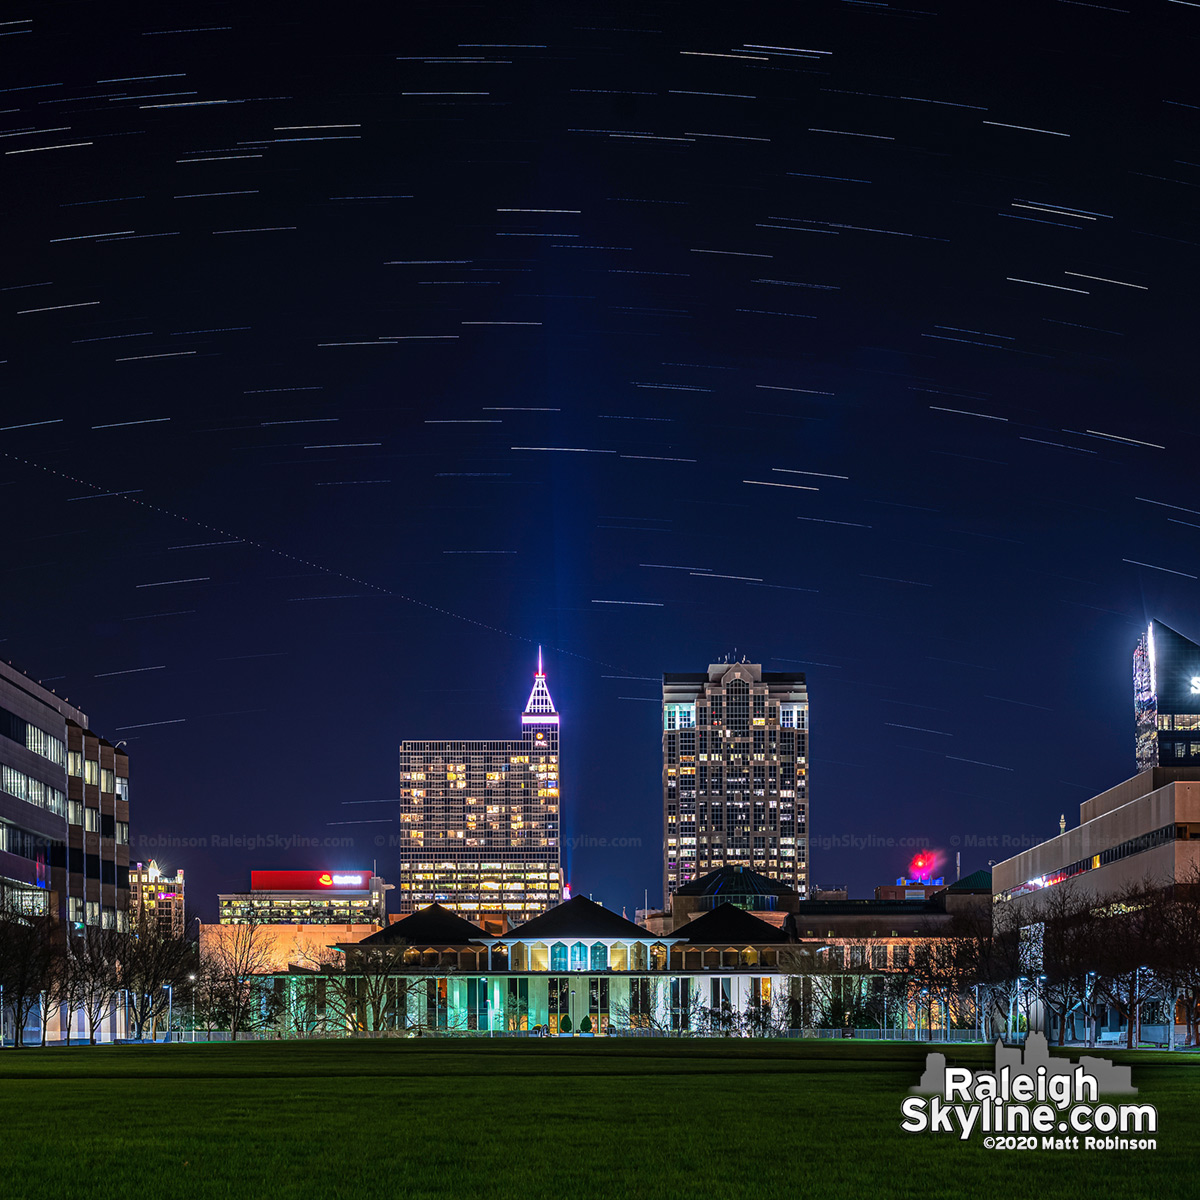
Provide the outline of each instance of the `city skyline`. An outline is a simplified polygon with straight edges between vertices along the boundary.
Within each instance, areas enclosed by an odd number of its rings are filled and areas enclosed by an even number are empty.
[[[767,678],[756,664],[735,660],[727,654],[724,662],[711,664],[707,672],[695,674],[664,673],[661,722],[662,734],[662,867],[665,892],[667,899],[678,884],[673,881],[673,872],[680,869],[692,872],[687,879],[679,879],[680,883],[695,879],[718,866],[742,862],[733,851],[723,850],[715,856],[702,859],[695,853],[689,863],[676,864],[677,844],[673,837],[681,829],[675,825],[675,812],[683,794],[671,788],[672,763],[680,763],[687,748],[668,739],[695,734],[697,705],[693,692],[707,700],[715,682],[723,695],[725,688],[718,682],[725,676],[743,674],[748,682],[756,675],[764,687],[769,686],[777,704],[782,699],[790,700],[789,715],[785,718],[781,707],[771,721],[777,725],[776,737],[788,736],[783,731],[785,721],[788,730],[798,730],[796,747],[798,767],[794,780],[800,780],[797,805],[800,837],[795,840],[799,846],[808,842],[808,796],[804,762],[807,758],[808,697],[804,675],[779,673]],[[464,786],[477,790],[499,786],[491,782],[492,772],[484,770],[492,758],[509,761],[511,751],[545,750],[550,766],[534,764],[529,770],[537,774],[539,787],[548,781],[554,789],[555,813],[549,830],[561,830],[564,815],[557,786],[561,778],[558,737],[560,717],[548,690],[541,646],[539,648],[533,686],[521,717],[522,739],[509,741],[490,741],[478,739],[443,739],[415,743],[406,750],[406,744],[401,742],[401,786],[398,800],[387,804],[398,803],[403,813],[408,802],[408,811],[412,812],[413,763],[420,759],[421,766],[435,758],[466,759],[461,776]],[[1157,766],[1158,745],[1163,744],[1169,761],[1184,765],[1189,764],[1190,740],[1182,744],[1162,740],[1162,730],[1182,730],[1186,734],[1192,730],[1189,717],[1163,716],[1168,706],[1187,708],[1187,703],[1179,698],[1195,680],[1187,673],[1200,667],[1200,646],[1156,620],[1152,620],[1137,642],[1133,650],[1134,740],[1136,748],[1135,770],[1144,770],[1143,760],[1147,753],[1147,730],[1154,729],[1155,761],[1147,764]],[[402,816],[396,826],[403,832],[386,837],[376,835],[372,840],[377,854],[383,853],[385,863],[390,855],[394,860],[399,846],[399,865],[395,876],[401,880],[398,897],[400,914],[407,914],[427,903],[440,903],[452,909],[463,907],[465,916],[477,921],[489,911],[480,903],[480,887],[464,888],[460,879],[451,884],[449,875],[436,884],[434,876],[419,873],[434,864],[405,860],[416,849],[420,858],[420,847],[413,847],[403,831],[419,819],[411,815],[407,819]],[[570,881],[566,864],[569,860],[562,855],[555,866],[558,891],[555,895],[553,889],[544,896],[538,891],[543,885],[541,875],[530,891],[530,902],[519,906],[498,904],[490,916],[504,915],[508,920],[526,920],[570,895]],[[346,869],[335,865],[343,859],[353,860],[358,851],[351,848],[361,844],[358,837],[333,839],[339,843],[328,848],[303,845],[287,849],[288,856],[281,860],[285,871],[292,870],[296,861],[317,862],[332,869]],[[745,863],[767,871],[770,878],[778,878],[796,887],[803,894],[819,887],[816,875],[811,874],[806,848],[797,852],[796,873],[794,879],[750,857],[745,857]],[[935,869],[945,871],[951,858],[946,846],[936,836],[932,838],[909,839],[906,846],[920,846],[928,856],[930,872]],[[439,818],[432,823],[439,828],[447,823],[449,812],[445,801],[452,793],[446,789],[461,787],[456,776],[460,763],[450,762],[446,782],[440,793]],[[68,778],[85,773],[82,753],[64,751],[61,755]],[[968,867],[977,866],[976,860],[989,849],[993,849],[1002,843],[981,839],[976,845],[969,841]],[[634,824],[624,835],[616,838],[618,844],[641,845],[640,827]],[[1041,837],[1023,837],[1003,843],[1003,849],[1026,848],[1041,841]],[[79,716],[78,710],[39,686],[37,690],[64,710]],[[188,914],[203,918],[209,914],[205,896],[194,907],[189,900]],[[174,846],[185,858],[188,851],[181,838],[168,834],[160,843]],[[32,680],[10,670],[9,675],[14,682],[33,684]],[[182,882],[183,858],[176,867],[175,860],[168,857],[163,861],[172,864]],[[1159,669],[1172,683],[1160,686],[1156,677]],[[764,734],[767,722],[766,691],[762,698]],[[476,869],[473,876],[476,884],[489,873]],[[232,849],[243,849],[235,835],[227,844]],[[493,872],[496,878],[491,890],[500,888],[501,872]],[[52,757],[55,749],[48,744],[40,753]],[[751,719],[749,710],[750,698],[747,692],[745,717],[748,723]],[[552,737],[551,743],[535,743],[530,739]],[[1156,625],[1159,630],[1157,654],[1153,649]],[[98,762],[94,771],[96,782],[101,781]],[[223,848],[219,836],[212,841],[217,849]],[[721,835],[707,827],[705,832],[715,838]],[[83,733],[94,741],[97,737],[85,728]],[[587,813],[577,814],[586,825]],[[1152,671],[1151,662],[1164,664]],[[690,715],[680,715],[680,709],[689,709]],[[541,776],[544,771],[554,772],[551,777]],[[596,889],[587,889],[586,880],[582,890],[590,893]],[[487,864],[479,862],[472,865],[477,869]],[[426,800],[423,794],[417,803],[418,807]],[[753,737],[753,731],[748,728],[743,733]],[[375,825],[381,822],[370,820],[363,824]],[[742,727],[730,715],[730,723]],[[99,913],[97,909],[96,920],[88,923],[99,923]],[[1132,777],[1132,770],[1120,779]],[[558,853],[571,847],[569,842]],[[538,869],[549,865],[538,862]],[[429,779],[420,779],[418,783],[425,784]],[[253,873],[271,875],[271,871]],[[118,848],[123,850],[125,845],[118,842]],[[459,903],[464,898],[474,902]],[[26,737],[23,729],[19,731],[22,738]],[[427,859],[438,856],[425,854]],[[107,745],[102,737],[99,744]],[[423,878],[425,883],[414,883]],[[78,920],[83,920],[81,909]]]
[[[0,485],[6,528],[0,655],[88,711],[96,728],[128,750],[136,789],[131,856],[186,870],[189,896],[207,915],[254,870],[386,863],[399,740],[505,729],[518,698],[492,680],[520,680],[541,643],[572,730],[564,838],[576,887],[632,912],[661,876],[661,672],[744,654],[770,672],[803,672],[821,701],[810,769],[821,811],[810,848],[813,881],[867,896],[927,842],[970,868],[1054,831],[1056,816],[1129,774],[1129,654],[1151,617],[1195,637],[1198,577],[1191,304],[1196,250],[1194,8],[1163,4],[1152,18],[1081,4],[899,8],[819,0],[791,11],[688,11],[651,1],[635,16],[558,6],[319,13],[189,7],[176,20],[53,6],[7,28],[2,158],[9,176],[0,286]]]

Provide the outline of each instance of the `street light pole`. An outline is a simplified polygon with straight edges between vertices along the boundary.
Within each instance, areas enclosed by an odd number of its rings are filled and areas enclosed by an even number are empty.
[[[1087,1043],[1090,1048],[1095,1046],[1095,1021],[1093,991],[1094,985],[1093,981],[1096,976],[1096,972],[1088,971],[1087,976],[1086,994],[1087,1002],[1087,1011],[1086,1016],[1088,1029],[1087,1034]]]

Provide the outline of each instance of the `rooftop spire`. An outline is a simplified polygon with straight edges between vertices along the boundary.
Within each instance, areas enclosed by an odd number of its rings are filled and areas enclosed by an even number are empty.
[[[531,714],[550,715],[556,712],[553,702],[547,687],[543,667],[541,646],[539,646],[538,655],[538,667],[535,676],[534,685],[525,709],[525,714]]]

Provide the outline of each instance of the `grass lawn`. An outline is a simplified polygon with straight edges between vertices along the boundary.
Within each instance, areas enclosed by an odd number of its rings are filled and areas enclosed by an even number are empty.
[[[919,1076],[928,1046],[850,1042],[556,1040],[402,1040],[130,1046],[0,1052],[0,1195],[10,1200],[137,1196],[389,1200],[393,1197],[482,1200],[566,1197],[806,1197],[960,1199],[965,1196],[1182,1200],[1196,1195],[1194,1137],[1200,1090],[1200,1057],[1115,1051],[1114,1060],[1131,1063],[1139,1099],[1159,1108],[1156,1152],[985,1151],[978,1131],[966,1144],[952,1136],[901,1133],[900,1103]],[[951,1064],[991,1067],[990,1047],[945,1047]]]

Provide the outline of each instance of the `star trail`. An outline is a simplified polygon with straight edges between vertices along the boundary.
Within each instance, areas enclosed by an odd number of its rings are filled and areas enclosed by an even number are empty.
[[[189,3],[162,19],[48,3],[0,43],[5,215],[0,273],[0,502],[5,507],[0,655],[81,705],[100,734],[127,733],[134,807],[131,855],[189,871],[189,896],[204,917],[256,867],[393,866],[383,823],[343,851],[323,848],[342,804],[394,794],[400,739],[512,736],[539,646],[563,717],[564,838],[640,838],[619,852],[582,842],[565,859],[573,890],[631,910],[661,876],[660,728],[654,679],[738,653],[772,671],[811,662],[811,877],[861,896],[904,871],[906,852],[841,839],[928,837],[932,849],[963,845],[963,874],[987,864],[966,838],[1054,834],[1044,819],[1134,773],[1128,658],[1149,616],[1200,638],[1198,526],[1170,514],[1197,512],[1195,368],[1200,10],[1175,4],[1140,13],[1082,4],[888,6],[821,0],[775,9],[632,5],[403,6],[395,11]],[[311,842],[216,851],[202,840],[231,832]],[[141,837],[194,839],[158,850]]]

